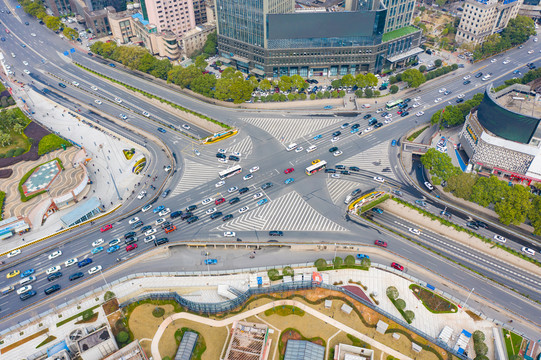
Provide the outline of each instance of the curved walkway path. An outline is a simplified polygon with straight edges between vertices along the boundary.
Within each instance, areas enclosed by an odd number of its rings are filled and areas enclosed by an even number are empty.
[[[237,321],[245,319],[263,312],[268,309],[284,305],[288,305],[297,307],[315,317],[347,333],[352,335],[373,346],[396,358],[406,360],[414,360],[405,356],[399,352],[336,320],[303,303],[293,300],[277,300],[222,320],[215,320],[184,312],[173,314],[163,321],[160,325],[152,340],[151,347],[152,358],[156,360],[161,360],[162,358],[159,352],[159,342],[166,328],[174,321],[180,319],[184,319],[197,322],[214,327],[223,327]]]

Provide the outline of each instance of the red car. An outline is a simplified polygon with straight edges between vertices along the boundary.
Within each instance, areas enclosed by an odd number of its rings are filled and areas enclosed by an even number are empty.
[[[379,246],[384,247],[386,248],[387,246],[387,242],[380,240],[375,240],[375,245]]]
[[[165,233],[167,233],[165,234],[170,233],[176,230],[176,226],[172,225],[170,226],[165,228]]]
[[[215,200],[215,205],[218,205],[225,202],[225,199],[223,198],[219,198]]]
[[[401,110],[400,110],[396,112],[398,113],[396,114],[401,115],[403,111]]]
[[[137,248],[138,247],[137,244],[129,244],[131,245],[126,246],[126,251],[128,252]]]
[[[113,225],[111,224],[109,224],[104,226],[99,230],[102,232],[108,231],[108,230],[112,229]]]
[[[395,269],[396,269],[400,271],[403,271],[404,269],[405,268],[401,265],[395,262],[394,262],[390,265]]]
[[[287,174],[288,174],[294,171],[294,168],[289,168],[285,170],[284,173]]]

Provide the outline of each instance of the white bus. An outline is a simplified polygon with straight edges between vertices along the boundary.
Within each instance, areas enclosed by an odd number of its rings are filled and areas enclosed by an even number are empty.
[[[242,169],[240,165],[235,165],[235,166],[219,172],[219,177],[222,181],[223,180],[229,177],[233,176],[242,172]]]
[[[309,176],[321,170],[323,170],[325,169],[327,164],[326,161],[322,160],[317,163],[306,168],[305,172]]]

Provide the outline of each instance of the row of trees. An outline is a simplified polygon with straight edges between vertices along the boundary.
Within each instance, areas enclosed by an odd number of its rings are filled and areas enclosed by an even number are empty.
[[[484,97],[484,93],[478,93],[473,96],[473,98],[466,101],[457,105],[449,105],[444,108],[446,109],[436,111],[431,118],[431,124],[435,124],[440,123],[440,127],[443,127],[444,125],[451,126],[455,126],[460,125],[464,122],[466,117],[474,107],[476,107],[480,104]]]
[[[453,64],[449,66],[441,67],[442,63],[440,59],[438,59],[434,62],[437,69],[427,72],[426,66],[422,65],[417,69],[413,68],[405,70],[405,71],[394,76],[389,77],[389,84],[395,84],[398,82],[403,81],[407,83],[409,87],[413,88],[417,88],[424,83],[435,78],[443,75],[455,70],[459,68],[457,64]],[[390,88],[390,92],[393,93],[392,91]],[[397,87],[395,91],[398,91]]]
[[[430,149],[420,158],[423,164],[433,176],[432,180],[434,184],[441,184],[442,180],[448,182],[443,191],[449,192],[458,197],[478,204],[484,207],[492,207],[499,217],[499,221],[507,226],[511,224],[518,225],[523,223],[528,219],[534,228],[534,234],[541,235],[541,197],[532,194],[526,186],[519,185],[509,186],[508,181],[503,181],[494,176],[486,177],[480,176],[470,173],[464,173],[452,164],[449,156],[434,149]]]
[[[20,0],[19,2],[25,12],[34,17],[40,20],[50,29],[56,32],[62,31],[64,35],[67,39],[75,40],[79,38],[79,33],[75,30],[71,28],[61,26],[63,25],[59,17],[48,15],[44,6],[41,1],[26,0]]]

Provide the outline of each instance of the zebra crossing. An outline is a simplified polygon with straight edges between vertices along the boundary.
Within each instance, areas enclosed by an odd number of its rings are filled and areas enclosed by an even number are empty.
[[[296,191],[292,191],[274,200],[263,206],[252,209],[248,212],[214,229],[220,231],[254,231],[275,230],[277,229],[285,231],[327,231],[331,232],[346,231],[346,229],[320,214],[305,201],[302,198]]]
[[[378,144],[364,151],[342,161],[339,163],[348,166],[356,166],[364,170],[370,171],[372,172],[385,174],[387,177],[396,179],[391,167],[388,154],[389,154],[389,140]]]
[[[242,154],[242,157],[246,157],[246,156],[250,155],[253,149],[253,144],[252,140],[250,136],[248,136],[243,139],[237,143],[233,143],[232,146],[231,146],[226,149],[228,153],[238,152]]]
[[[241,119],[267,132],[278,140],[287,145],[297,139],[326,127],[333,125],[342,120],[334,117],[329,117],[327,118],[299,118],[295,119],[287,118],[245,118]]]
[[[332,201],[335,204],[343,204],[346,197],[349,194],[355,189],[359,188],[360,184],[356,182],[347,180],[329,178],[326,181],[327,188]]]
[[[213,179],[218,179],[218,171],[217,167],[213,167],[210,165],[204,165],[200,163],[184,158],[184,172],[182,178],[176,186],[171,192],[171,196],[177,195],[207,182]]]

